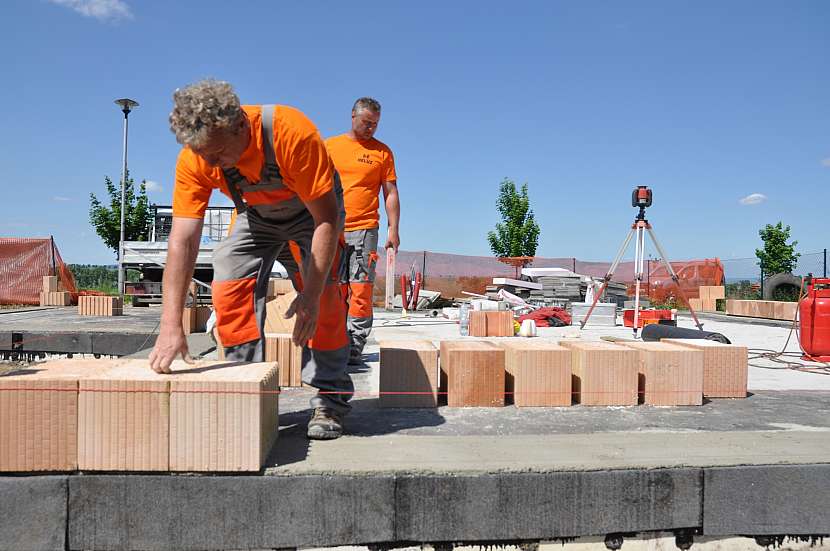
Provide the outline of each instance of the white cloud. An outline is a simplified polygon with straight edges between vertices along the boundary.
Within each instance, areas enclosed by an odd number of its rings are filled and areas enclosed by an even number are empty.
[[[157,182],[150,180],[145,180],[145,188],[148,193],[159,192],[163,191],[163,187]]]
[[[124,0],[48,0],[52,3],[69,8],[86,17],[92,17],[102,21],[111,20],[127,19],[132,18],[131,10]]]
[[[820,161],[823,166],[830,167],[830,158],[825,158]]]
[[[756,205],[761,203],[767,200],[767,197],[765,195],[758,193],[753,193],[739,200],[740,205]]]
[[[52,200],[58,202],[62,202],[71,201],[71,198],[60,196],[54,196],[53,195]]]

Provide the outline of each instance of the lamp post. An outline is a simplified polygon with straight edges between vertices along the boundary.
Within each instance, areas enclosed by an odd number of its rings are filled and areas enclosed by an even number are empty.
[[[121,110],[124,114],[123,139],[123,166],[121,184],[120,234],[118,264],[118,289],[119,295],[123,296],[124,292],[124,274],[123,263],[125,232],[125,193],[127,174],[127,146],[128,124],[128,117],[131,110],[139,106],[138,102],[128,98],[116,99],[114,103],[120,106]]]

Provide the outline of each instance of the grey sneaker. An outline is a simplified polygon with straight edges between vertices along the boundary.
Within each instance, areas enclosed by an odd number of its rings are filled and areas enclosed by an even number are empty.
[[[340,417],[333,409],[324,407],[316,407],[308,424],[307,437],[313,440],[330,440],[338,438],[343,434],[343,425]]]

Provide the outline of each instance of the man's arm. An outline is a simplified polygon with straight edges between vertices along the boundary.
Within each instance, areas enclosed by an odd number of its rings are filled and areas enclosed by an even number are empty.
[[[171,232],[168,242],[167,262],[163,274],[163,303],[159,335],[153,350],[149,356],[151,369],[159,373],[171,373],[169,366],[180,353],[185,361],[190,360],[187,344],[183,331],[182,316],[186,294],[192,277],[200,242],[203,223],[203,219],[174,217]]]
[[[312,239],[310,256],[302,268],[303,290],[292,303],[286,314],[286,318],[296,315],[293,337],[294,344],[304,346],[315,333],[319,311],[319,302],[328,278],[340,235],[343,230],[343,223],[334,190],[331,190],[320,197],[305,203],[314,220],[315,226]]]
[[[388,221],[387,240],[385,248],[392,248],[397,252],[400,243],[399,232],[400,205],[397,185],[396,181],[383,181],[382,186],[385,202],[385,207]]]

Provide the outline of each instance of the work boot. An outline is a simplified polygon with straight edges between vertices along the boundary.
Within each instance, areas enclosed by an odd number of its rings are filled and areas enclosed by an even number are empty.
[[[333,409],[324,407],[316,407],[308,424],[307,437],[313,440],[330,440],[338,438],[342,435],[343,429],[342,422],[339,415]]]
[[[363,365],[362,355],[361,351],[351,347],[348,361],[348,365]]]

